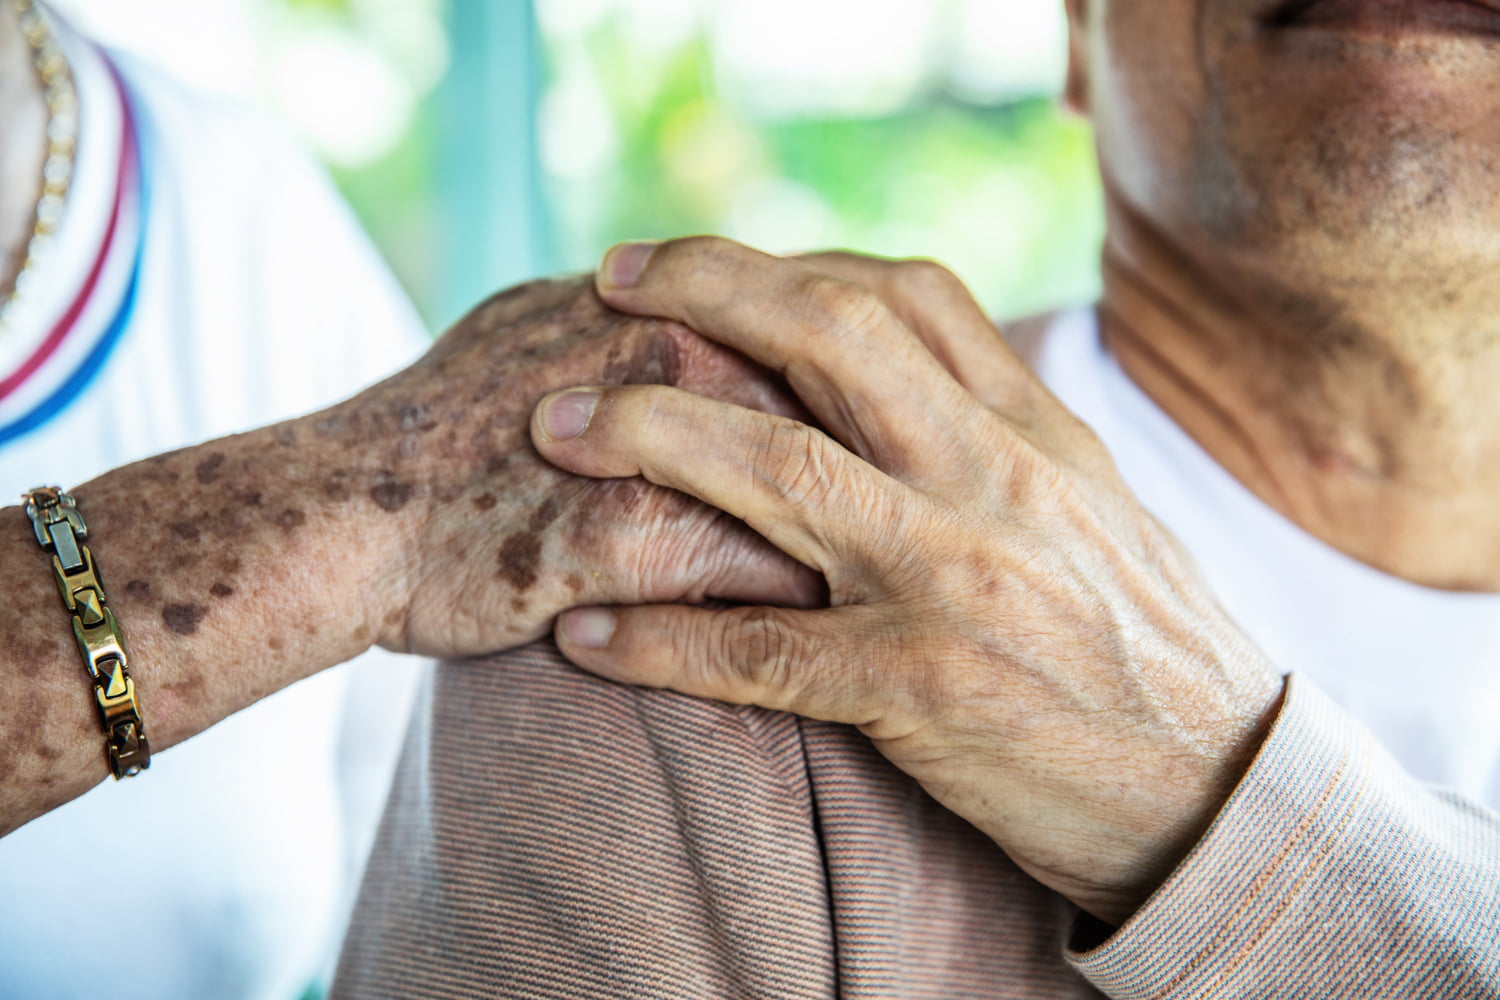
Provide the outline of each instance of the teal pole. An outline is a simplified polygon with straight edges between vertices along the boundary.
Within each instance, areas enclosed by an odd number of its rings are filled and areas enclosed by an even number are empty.
[[[491,292],[545,272],[553,265],[552,239],[544,200],[537,139],[537,109],[543,76],[540,41],[532,0],[450,0],[447,13],[451,65],[439,91],[437,167],[441,272],[438,288],[441,329]]]

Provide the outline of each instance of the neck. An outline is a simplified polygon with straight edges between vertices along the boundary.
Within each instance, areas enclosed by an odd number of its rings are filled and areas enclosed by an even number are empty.
[[[9,2],[0,2],[0,298],[8,294],[24,261],[24,251],[33,231],[35,207],[42,189],[41,170],[46,151],[47,111],[30,49],[20,28],[19,18]]]
[[[1500,592],[1500,357],[1500,276],[1451,281],[1430,272],[1422,282],[1376,280],[1345,285],[1354,291],[1310,296],[1247,266],[1207,264],[1164,239],[1145,222],[1114,206],[1105,254],[1106,289],[1101,310],[1106,339],[1130,377],[1230,472],[1259,497],[1316,537],[1377,569],[1425,586]]]

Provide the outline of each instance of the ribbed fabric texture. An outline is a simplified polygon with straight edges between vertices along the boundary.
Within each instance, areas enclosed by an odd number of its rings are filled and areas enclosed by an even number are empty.
[[[942,809],[848,728],[608,684],[579,672],[541,645],[486,662],[440,666],[417,712],[332,991],[335,997],[907,998],[1061,998],[1099,995],[1060,958],[1073,910],[1033,882],[987,839]]]
[[[1121,1000],[1168,1000],[1209,997],[1479,1000],[1500,997],[1500,818],[1464,799],[1417,785],[1366,732],[1311,685],[1294,677],[1290,680],[1286,705],[1254,766],[1199,847],[1141,912],[1102,947],[1075,960],[1100,987]]]
[[[439,667],[416,717],[341,961],[333,997],[1035,998],[1098,997],[1095,986],[1122,1000],[1197,998],[1500,998],[1500,834],[1494,814],[1414,784],[1362,730],[1307,683],[1291,682],[1281,715],[1251,770],[1203,842],[1140,913],[1101,947],[1084,955],[1064,951],[1075,911],[1031,880],[985,837],[940,808],[850,729],[612,685],[579,673],[545,645],[491,660]]]

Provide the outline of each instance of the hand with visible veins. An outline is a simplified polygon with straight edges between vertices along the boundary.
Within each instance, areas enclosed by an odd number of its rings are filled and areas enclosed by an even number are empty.
[[[559,618],[557,641],[574,663],[609,678],[857,725],[892,762],[918,780],[938,801],[985,832],[1031,874],[1103,921],[1119,924],[1137,909],[1198,840],[1244,773],[1281,700],[1282,678],[1215,602],[1178,544],[1129,494],[1099,440],[1036,381],[955,278],[930,263],[895,264],[838,255],[805,262],[773,258],[723,240],[697,239],[615,248],[600,273],[601,295],[621,311],[676,319],[778,370],[827,431],[672,387],[581,387],[551,395],[537,410],[531,431],[541,453],[561,468],[598,479],[644,476],[734,514],[828,582],[832,607],[819,610],[758,607],[713,610],[673,606],[577,609]]]
[[[569,475],[540,459],[528,440],[531,410],[547,392],[573,383],[671,383],[769,412],[802,413],[779,378],[674,322],[622,315],[602,305],[589,278],[526,284],[481,304],[408,369],[326,411],[121,467],[75,489],[96,561],[126,640],[151,747],[164,750],[263,696],[378,645],[435,656],[461,656],[511,648],[548,634],[558,611],[583,603],[694,602],[714,598],[806,606],[825,600],[822,581],[737,521],[697,501],[642,481],[595,483]],[[20,507],[0,509],[0,562],[7,585],[0,606],[0,714],[7,740],[0,758],[0,832],[5,832],[85,791],[107,774],[92,694],[44,553]]]

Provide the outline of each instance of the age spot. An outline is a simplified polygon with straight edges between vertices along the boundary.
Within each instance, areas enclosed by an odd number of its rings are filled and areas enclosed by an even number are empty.
[[[225,453],[215,453],[197,465],[195,471],[198,482],[205,485],[213,483],[219,478],[221,469],[226,459]]]
[[[474,498],[473,502],[476,509],[482,512],[486,512],[492,510],[498,503],[497,499],[492,495],[488,493],[484,493],[479,496]]]
[[[200,538],[200,531],[197,525],[191,521],[182,521],[169,524],[170,530],[181,539],[188,542],[197,542]]]
[[[137,598],[142,598],[149,596],[151,588],[148,582],[138,579],[134,579],[125,584],[125,592],[130,595]]]
[[[521,592],[527,590],[537,582],[541,555],[542,541],[532,532],[521,532],[508,537],[498,551],[499,576]]]
[[[210,589],[210,593],[213,597],[221,599],[228,598],[234,594],[233,588],[221,582],[216,582]]]
[[[557,520],[562,512],[562,503],[554,496],[549,496],[533,513],[529,523],[530,531],[539,532],[544,530]]]
[[[276,517],[276,523],[285,530],[290,531],[300,527],[306,522],[306,516],[300,509],[289,508]]]
[[[411,500],[414,491],[412,485],[401,483],[383,483],[372,488],[369,492],[371,499],[385,511],[394,513],[400,510]]]
[[[162,611],[162,619],[167,628],[178,635],[191,635],[195,633],[207,610],[204,606],[193,604],[172,604],[164,607]]]
[[[565,580],[565,584],[572,592],[576,594],[582,591],[584,587],[584,581],[577,573],[569,573]]]

